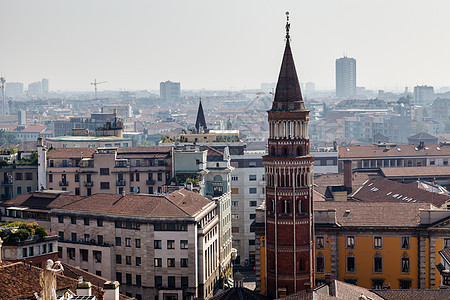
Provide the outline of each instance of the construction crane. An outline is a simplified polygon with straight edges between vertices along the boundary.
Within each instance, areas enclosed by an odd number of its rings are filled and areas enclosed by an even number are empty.
[[[93,85],[94,85],[95,89],[95,100],[99,99],[97,97],[97,85],[100,84],[107,83],[107,81],[99,82],[98,83],[96,79],[95,78],[93,83],[90,84]]]
[[[4,76],[0,77],[0,83],[2,102],[2,116],[8,116],[9,114],[9,109],[7,101],[6,103],[5,94],[5,84],[6,80]]]

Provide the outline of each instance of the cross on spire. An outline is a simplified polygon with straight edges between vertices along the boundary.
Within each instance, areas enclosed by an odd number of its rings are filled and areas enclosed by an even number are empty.
[[[286,12],[286,17],[287,19],[285,28],[286,30],[286,39],[288,43],[290,39],[289,31],[290,29],[289,16],[289,12]]]

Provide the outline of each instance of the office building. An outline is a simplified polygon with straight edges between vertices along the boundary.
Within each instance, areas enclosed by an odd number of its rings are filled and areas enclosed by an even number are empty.
[[[49,92],[49,80],[44,78],[44,80],[43,78],[41,82],[42,90],[42,95],[44,96],[48,96]]]
[[[5,96],[9,98],[10,97],[14,99],[23,97],[23,83],[17,82],[6,82],[5,87]]]
[[[356,59],[344,56],[344,57],[336,60],[336,97],[352,98],[356,97]]]

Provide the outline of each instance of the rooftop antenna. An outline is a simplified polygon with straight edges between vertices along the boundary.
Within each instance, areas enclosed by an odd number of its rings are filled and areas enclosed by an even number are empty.
[[[107,83],[107,81],[99,82],[98,83],[96,79],[94,79],[94,82],[89,84],[94,85],[95,89],[95,100],[98,100],[97,95],[97,85],[100,84]]]
[[[7,101],[6,103],[5,92],[5,84],[6,80],[5,77],[1,76],[0,78],[0,82],[1,86],[0,85],[1,90],[2,102],[2,116],[8,116],[9,114],[9,107]]]

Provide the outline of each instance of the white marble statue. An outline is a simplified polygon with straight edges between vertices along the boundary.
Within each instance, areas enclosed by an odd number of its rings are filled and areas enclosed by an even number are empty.
[[[48,259],[45,268],[41,271],[40,276],[40,284],[42,288],[42,292],[38,298],[40,300],[56,300],[56,274],[61,272],[64,270],[63,267],[59,261],[54,262],[50,259]]]

